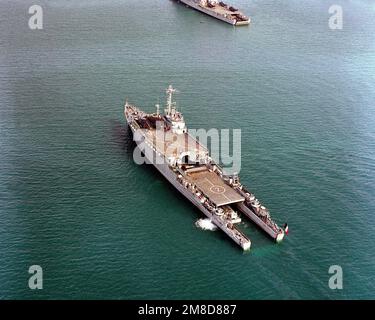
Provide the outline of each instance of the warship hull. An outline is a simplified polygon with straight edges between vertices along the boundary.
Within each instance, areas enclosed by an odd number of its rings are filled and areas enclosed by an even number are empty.
[[[250,18],[246,17],[243,19],[237,19],[233,17],[232,16],[233,13],[229,11],[225,10],[219,10],[215,9],[215,7],[212,8],[203,6],[198,2],[193,0],[178,0],[178,2],[180,2],[184,4],[189,7],[208,15],[214,18],[218,19],[227,23],[235,26],[248,25],[250,24]],[[223,9],[219,6],[218,7],[219,9]]]
[[[220,218],[208,211],[196,197],[187,189],[177,181],[177,175],[173,170],[166,162],[164,157],[159,153],[153,149],[152,145],[147,143],[142,144],[143,153],[148,164],[152,164],[171,184],[204,214],[219,228],[224,232],[238,245],[245,251],[249,251],[251,247],[251,242],[242,232],[238,230],[228,229],[226,223],[220,220]],[[126,118],[129,126],[134,136],[136,130],[138,129],[135,124],[130,121]],[[139,145],[139,142],[136,141],[136,144]]]
[[[147,113],[126,102],[124,109],[124,115],[133,135],[133,139],[137,145],[137,153],[141,156],[139,164],[144,163],[152,164],[170,183],[220,229],[225,233],[238,245],[244,250],[249,250],[251,246],[251,240],[236,226],[242,221],[239,213],[253,222],[266,232],[270,237],[279,243],[286,233],[271,219],[268,209],[260,203],[258,199],[240,183],[238,175],[227,175],[224,171],[210,156],[208,149],[195,138],[189,134],[183,116],[177,109],[172,99],[172,94],[177,91],[170,85],[167,91],[167,102],[164,114],[159,113],[160,105],[156,105],[156,113]]]
[[[258,216],[248,207],[243,203],[241,203],[237,205],[237,207],[242,213],[259,227],[273,239],[278,243],[282,241],[284,237],[285,233],[281,233],[276,231],[271,228]]]

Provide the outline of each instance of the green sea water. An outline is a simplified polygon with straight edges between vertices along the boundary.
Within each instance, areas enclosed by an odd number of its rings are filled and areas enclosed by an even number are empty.
[[[252,17],[250,27],[235,28],[169,0],[89,0],[75,1],[61,0],[37,1],[44,9],[43,30],[30,30],[28,8],[35,2],[26,0],[1,0],[0,5],[0,298],[33,299],[319,299],[375,298],[375,178],[375,5],[373,1],[333,1],[343,7],[343,30],[332,31],[328,26],[330,0],[234,0],[230,1]],[[252,240],[252,251],[245,254],[220,231],[212,232],[198,229],[193,223],[203,215],[187,201],[152,167],[134,165],[132,138],[123,118],[124,98],[151,112],[155,103],[164,101],[164,89],[171,83],[181,91],[177,98],[189,128],[240,128],[242,132],[242,158],[241,179],[269,208],[276,222],[289,222],[290,235],[278,246],[251,224],[242,223],[241,227]],[[30,290],[28,267],[36,264],[43,268],[43,290]],[[330,265],[340,265],[343,270],[343,290],[331,290],[328,285]]]

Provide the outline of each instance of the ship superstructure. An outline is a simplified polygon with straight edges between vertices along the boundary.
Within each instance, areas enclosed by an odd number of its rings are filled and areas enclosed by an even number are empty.
[[[167,90],[167,101],[164,114],[160,114],[160,106],[156,105],[156,113],[145,113],[135,106],[126,102],[124,112],[127,122],[133,133],[135,141],[144,155],[147,162],[153,164],[169,182],[202,212],[218,227],[223,231],[244,250],[250,250],[251,240],[241,231],[237,228],[237,224],[241,222],[241,215],[247,217],[277,242],[282,240],[285,233],[271,218],[268,210],[256,199],[254,194],[249,191],[240,183],[238,175],[225,175],[222,168],[210,157],[208,149],[189,134],[182,114],[177,109],[172,97],[176,90],[170,85]]]
[[[223,21],[235,26],[246,25],[250,24],[250,18],[244,14],[236,8],[221,1],[215,0],[177,0],[182,3],[188,6],[201,12]]]

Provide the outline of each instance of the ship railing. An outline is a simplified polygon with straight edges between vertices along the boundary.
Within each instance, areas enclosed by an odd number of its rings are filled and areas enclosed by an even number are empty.
[[[259,213],[254,209],[253,208],[249,202],[245,201],[245,205],[257,216],[268,226],[273,229],[276,233],[280,233],[282,230],[272,219],[269,215],[267,216],[263,215]]]
[[[215,214],[215,212],[218,208],[216,206],[203,191],[194,184],[190,182],[186,179],[180,174],[177,178],[177,181],[183,186],[189,189],[190,189],[190,191],[202,204],[211,214]],[[226,220],[230,220],[227,217]],[[201,201],[204,199],[203,203]],[[232,208],[229,209],[233,210]],[[232,212],[229,213],[232,214]],[[178,172],[177,170],[176,173]]]
[[[194,184],[190,182],[181,175],[181,177],[179,176],[177,177],[177,181],[183,186],[189,189],[189,187],[191,192],[197,199],[201,200],[204,198],[205,198],[205,202],[209,202],[211,204],[207,195]],[[200,193],[199,194],[199,195],[196,194]]]
[[[202,142],[196,141],[198,140],[189,133],[190,132],[185,132],[186,136],[187,134],[188,140],[189,138],[193,141],[195,141],[199,149],[199,151],[204,151],[202,152],[208,153],[208,151],[207,147],[206,147],[202,144],[200,143]]]
[[[232,224],[231,223],[231,227],[228,226],[229,223],[226,225],[229,230],[231,230],[234,235],[238,240],[239,238],[240,243],[247,242],[251,240],[241,231]]]
[[[192,189],[191,191],[194,196],[200,200],[204,199],[205,197],[205,201],[201,204],[213,215],[214,215],[216,210],[217,210],[216,206],[209,200],[208,196],[203,193],[197,186],[191,183],[182,177],[178,176],[177,179],[180,184],[185,187],[185,183],[186,183],[188,188],[192,186],[194,187],[194,192]],[[248,242],[250,241],[247,236],[238,229],[227,219],[223,219],[218,216],[217,218],[222,220],[224,224],[240,242],[241,244],[244,242]],[[197,196],[197,193],[200,193],[200,196]]]
[[[269,215],[268,217],[263,215],[262,215],[255,210],[251,205],[251,203],[247,198],[244,203],[256,216],[260,218],[263,222],[277,233],[281,233],[282,231],[282,229],[275,223]],[[241,183],[237,188],[240,192],[244,194],[248,194],[253,195],[253,193],[252,193],[245,188]],[[262,204],[260,203],[259,203],[260,205]]]

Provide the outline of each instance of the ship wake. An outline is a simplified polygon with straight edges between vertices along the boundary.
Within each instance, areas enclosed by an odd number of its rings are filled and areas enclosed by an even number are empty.
[[[215,231],[217,228],[217,227],[210,219],[206,218],[207,219],[200,219],[195,222],[196,227],[197,227],[203,230]]]

